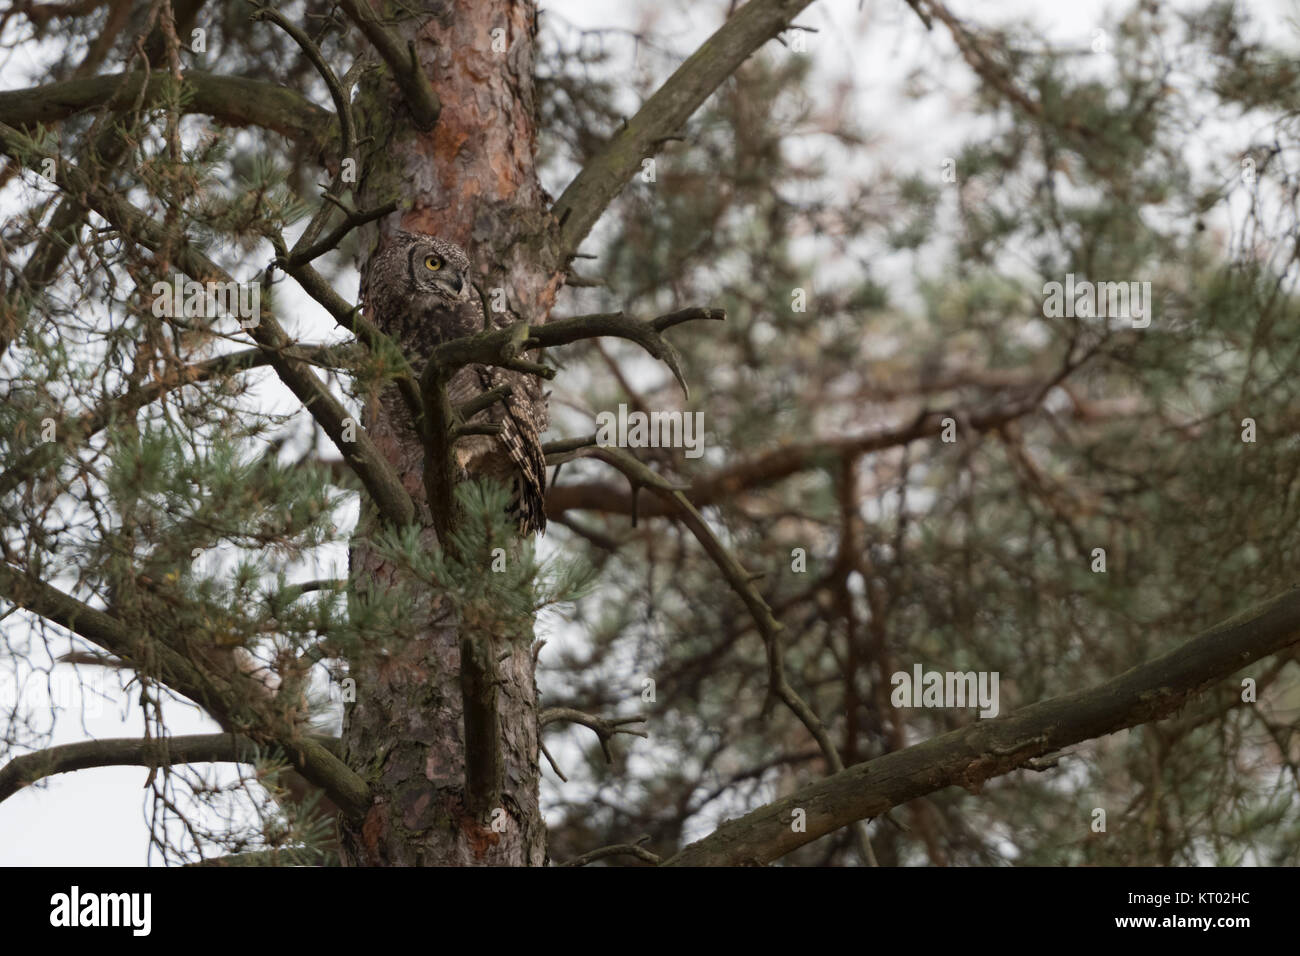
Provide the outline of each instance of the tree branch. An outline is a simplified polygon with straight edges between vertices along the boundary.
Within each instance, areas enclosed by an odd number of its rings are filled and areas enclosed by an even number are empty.
[[[5,565],[0,565],[0,597],[80,636],[132,666],[138,666],[141,640],[114,617],[91,607],[44,582]],[[220,675],[194,661],[191,647],[182,650],[170,643],[153,643],[147,650],[162,682],[210,711],[225,726],[237,714],[246,722],[267,716],[247,713],[253,694],[240,692],[238,684],[254,680],[235,669]],[[294,728],[263,728],[269,738],[282,748],[292,765],[310,782],[322,788],[342,811],[358,818],[370,805],[370,793],[364,781],[317,739],[294,734]]]
[[[758,48],[788,27],[793,17],[810,5],[811,0],[750,0],[707,40],[672,75],[583,168],[559,197],[552,210],[558,221],[562,263],[570,259],[607,206],[639,168],[642,160],[653,154],[664,140],[673,136],[708,97]]]
[[[1300,588],[1294,588],[1197,635],[1179,647],[1096,686],[1029,705],[1001,718],[982,721],[860,764],[798,790],[790,796],[727,823],[666,861],[664,865],[680,866],[765,864],[854,821],[880,816],[895,806],[955,784],[977,792],[984,781],[1027,765],[1031,761],[1074,744],[1163,718],[1183,707],[1190,698],[1255,661],[1300,642]],[[790,823],[793,809],[806,810],[806,832],[793,832]]]
[[[236,763],[253,763],[267,752],[247,737],[230,733],[219,733],[164,738],[117,738],[87,741],[53,747],[14,758],[0,770],[0,803],[22,789],[48,776],[85,769],[109,766],[140,766],[144,767],[211,762]],[[332,750],[337,749],[337,738],[320,737],[318,742]]]
[[[336,118],[340,128],[341,159],[346,159],[353,156],[356,143],[355,126],[352,114],[350,97],[316,45],[304,31],[273,7],[261,7],[251,16],[254,21],[266,20],[277,26],[292,38],[315,68],[325,83],[335,106]]]
[[[599,848],[557,865],[563,867],[581,867],[595,861],[613,856],[628,855],[634,856],[643,861],[658,865],[662,859],[639,844],[649,840],[649,835],[641,837],[635,844],[618,844]]]
[[[182,73],[188,112],[205,114],[232,127],[255,126],[268,129],[323,151],[330,141],[330,114],[289,88],[244,78],[192,70]],[[143,95],[143,103],[149,105],[161,100],[163,86],[172,80],[167,74],[140,71],[74,79],[21,90],[0,92],[0,123],[21,129],[51,125],[80,113],[114,103],[131,104]]]
[[[269,867],[313,865],[318,866],[337,866],[336,856],[320,848],[294,847],[242,852],[188,863],[185,867]]]
[[[622,338],[635,342],[651,355],[669,367],[684,393],[689,399],[689,389],[680,368],[680,358],[675,348],[661,333],[677,325],[696,320],[725,321],[726,310],[692,307],[656,317],[647,322],[626,315],[622,312],[591,314],[552,320],[531,330],[529,339],[523,344],[525,349],[554,347],[585,339],[605,336]]]
[[[446,375],[458,368],[471,364],[493,365],[537,375],[547,379],[554,378],[555,370],[518,357],[524,352],[561,346],[585,339],[608,336],[633,340],[654,357],[667,364],[684,391],[687,387],[680,369],[678,352],[661,333],[667,329],[691,320],[725,320],[725,311],[721,309],[688,308],[647,321],[628,316],[621,312],[592,314],[554,320],[535,326],[517,323],[509,327],[453,340],[438,346],[432,354],[424,374],[426,380],[440,374]]]
[[[499,805],[504,763],[501,748],[501,727],[497,701],[499,682],[491,648],[467,628],[462,627],[459,640],[460,660],[459,682],[461,687],[465,744],[465,787],[463,797],[466,809],[481,822],[485,820],[492,809]]]
[[[441,109],[441,104],[417,58],[413,40],[403,49],[398,38],[384,28],[369,5],[359,0],[340,0],[340,6],[349,19],[355,23],[389,68],[411,112],[414,124],[419,131],[428,132],[436,125]]]
[[[565,721],[581,724],[596,733],[607,763],[613,763],[612,755],[608,746],[609,740],[616,734],[625,734],[644,738],[648,738],[648,732],[642,729],[632,729],[624,725],[646,722],[648,718],[643,714],[637,714],[624,717],[606,718],[565,707],[554,707],[543,710],[539,716],[539,726],[544,727],[552,722]]]
[[[308,264],[328,252],[336,249],[339,244],[352,230],[394,212],[398,207],[397,201],[390,201],[379,207],[366,211],[345,210],[345,219],[324,237],[301,251],[296,249],[277,264],[292,276],[294,267]]]
[[[909,4],[921,19],[927,30],[932,29],[934,20],[939,20],[948,30],[960,53],[974,72],[993,90],[1031,119],[1058,129],[1072,139],[1076,147],[1083,147],[1097,138],[1097,131],[1086,124],[1072,112],[1060,120],[1044,112],[1042,105],[1017,86],[1011,69],[997,60],[982,37],[967,27],[939,0],[908,0]],[[1082,150],[1081,155],[1087,156],[1087,150]]]
[[[142,408],[178,388],[224,377],[234,373],[270,364],[270,354],[261,348],[252,348],[226,354],[182,368],[174,375],[148,381],[138,388],[118,395],[72,421],[58,426],[59,441],[43,442],[0,474],[0,498],[42,470],[54,464],[72,447],[83,444],[112,423],[132,417]],[[295,356],[305,361],[318,361],[338,352],[337,346],[297,346],[292,350]]]
[[[389,462],[381,455],[367,434],[304,362],[289,355],[290,339],[272,315],[262,315],[258,324],[248,331],[268,355],[269,364],[334,442],[386,519],[398,526],[413,523],[416,508]],[[58,185],[68,193],[82,196],[93,209],[121,231],[146,248],[154,250],[167,246],[174,249],[179,269],[197,281],[233,282],[229,275],[180,236],[170,236],[161,225],[115,195],[105,192],[74,165],[63,161],[58,166]],[[32,164],[47,156],[31,140],[9,126],[0,123],[0,149],[22,162]],[[350,432],[356,436],[351,442],[344,436]]]
[[[613,465],[627,477],[634,487],[648,487],[672,506],[750,612],[764,643],[768,667],[768,706],[772,700],[780,700],[806,728],[818,745],[832,773],[844,771],[843,761],[823,722],[813,709],[789,683],[785,671],[782,643],[785,628],[776,618],[754,584],[755,576],[743,568],[724,546],[681,490],[624,450],[609,446],[583,450]],[[865,861],[874,865],[874,856],[864,826],[858,825],[855,835]]]
[[[1054,379],[1041,388],[1035,388],[1029,397],[999,404],[965,415],[958,415],[947,409],[923,412],[907,424],[876,429],[859,436],[813,440],[788,444],[693,480],[683,491],[695,507],[713,505],[742,491],[768,486],[805,470],[825,466],[848,456],[856,456],[904,445],[940,434],[948,417],[959,421],[959,432],[982,433],[999,427],[1038,410],[1043,393],[1056,383]],[[633,495],[608,482],[586,482],[581,484],[551,486],[546,493],[547,516],[562,514],[570,510],[591,510],[630,515],[633,511]],[[549,465],[576,457],[601,457],[588,449],[594,442],[587,438],[587,445],[561,449],[557,443],[548,444]],[[668,502],[637,502],[637,512],[640,517],[661,517],[676,514],[676,509]]]

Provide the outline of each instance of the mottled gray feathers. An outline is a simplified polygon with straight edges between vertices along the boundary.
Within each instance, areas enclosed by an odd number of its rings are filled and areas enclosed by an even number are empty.
[[[399,345],[418,374],[422,371],[432,349],[443,342],[484,331],[485,318],[467,255],[458,245],[435,236],[399,231],[392,234],[383,249],[371,259],[361,292],[371,321]],[[492,477],[509,485],[512,491],[509,509],[524,536],[545,530],[545,463],[539,435],[547,418],[539,383],[529,375],[491,366],[473,365],[458,370],[447,385],[452,404],[459,404],[500,385],[510,385],[513,394],[472,417],[471,424],[501,424],[500,435],[466,437],[457,442],[454,453],[465,477]]]

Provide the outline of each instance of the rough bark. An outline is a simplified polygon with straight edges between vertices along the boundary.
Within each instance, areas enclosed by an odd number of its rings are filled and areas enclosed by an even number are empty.
[[[438,234],[469,250],[484,293],[503,288],[512,316],[538,325],[548,316],[563,277],[550,266],[555,262],[550,215],[535,170],[536,117],[533,87],[534,4],[502,0],[484,0],[471,5],[437,2],[409,5],[407,19],[379,18],[403,49],[414,38],[416,54],[442,106],[434,129],[421,133],[390,70],[378,65],[363,81],[355,106],[362,146],[358,162],[358,205],[366,209],[396,197],[400,209],[363,232],[362,269],[383,234],[397,228]],[[461,676],[462,632],[458,621],[440,614],[437,594],[427,592],[411,604],[412,633],[380,655],[362,654],[349,663],[357,694],[344,719],[344,758],[370,785],[375,801],[361,823],[343,825],[343,857],[345,865],[541,865],[545,858],[545,830],[538,802],[538,711],[530,635],[495,635],[500,750],[500,806],[470,809],[465,800],[466,751]],[[415,501],[426,547],[438,547],[422,479],[424,449],[382,403],[373,404],[365,425]],[[397,571],[367,541],[375,516],[363,514],[351,556],[358,591],[395,587]],[[504,29],[505,52],[493,50],[493,30]]]

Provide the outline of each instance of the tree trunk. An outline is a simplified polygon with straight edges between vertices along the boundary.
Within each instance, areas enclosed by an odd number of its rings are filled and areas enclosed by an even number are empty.
[[[362,270],[382,233],[398,228],[441,235],[468,250],[491,309],[499,308],[503,289],[511,320],[545,321],[563,279],[555,270],[551,218],[535,171],[536,113],[533,82],[534,4],[515,0],[477,0],[472,4],[428,2],[406,5],[405,21],[383,20],[404,44],[414,37],[416,53],[443,106],[434,130],[419,132],[386,68],[371,70],[362,80],[354,110],[361,140],[358,163],[358,207],[370,208],[396,196],[400,210],[362,233]],[[538,711],[530,637],[500,640],[495,662],[501,757],[500,805],[472,812],[465,800],[466,756],[459,629],[455,620],[436,621],[438,595],[431,593],[411,608],[411,636],[381,654],[350,661],[357,699],[346,711],[343,736],[347,761],[371,786],[375,802],[360,825],[343,825],[344,865],[541,865],[545,859],[545,828],[539,808]],[[427,547],[437,547],[422,477],[424,452],[412,432],[393,419],[390,402],[377,403],[365,424],[417,503]],[[360,588],[391,588],[396,570],[366,542],[370,518],[363,513],[352,555],[352,572]]]

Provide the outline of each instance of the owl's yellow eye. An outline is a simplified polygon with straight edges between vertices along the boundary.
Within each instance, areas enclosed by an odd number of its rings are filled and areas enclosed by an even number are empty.
[[[430,255],[425,258],[424,263],[427,269],[434,271],[440,270],[444,262],[441,258],[435,255]]]

